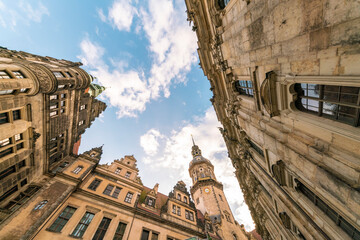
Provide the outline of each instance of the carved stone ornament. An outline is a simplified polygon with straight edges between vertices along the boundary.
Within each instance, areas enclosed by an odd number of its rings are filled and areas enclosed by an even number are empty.
[[[286,186],[285,171],[285,165],[283,161],[281,160],[279,161],[277,161],[277,163],[273,165],[272,164],[272,168],[273,174],[276,180],[279,184],[281,186]]]
[[[289,216],[288,216],[286,212],[282,212],[278,214],[280,215],[279,216],[281,220],[281,221],[285,228],[290,229],[291,229],[291,220]]]
[[[273,72],[268,72],[270,73],[266,73],[266,78],[262,83],[260,87],[260,90],[261,102],[264,107],[266,111],[270,116],[271,117],[279,115],[279,111],[277,105],[276,83],[276,74]]]
[[[35,75],[39,83],[39,91],[42,93],[50,93],[56,90],[57,85],[57,81],[53,73],[48,69],[44,66],[37,64],[32,63],[27,65],[26,65]]]

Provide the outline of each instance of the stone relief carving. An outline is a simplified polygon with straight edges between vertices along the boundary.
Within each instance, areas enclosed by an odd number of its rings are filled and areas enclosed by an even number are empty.
[[[57,85],[57,81],[55,77],[50,70],[45,67],[44,66],[32,63],[27,65],[26,65],[35,75],[36,76],[39,83],[39,91],[42,93],[49,93],[55,90]]]

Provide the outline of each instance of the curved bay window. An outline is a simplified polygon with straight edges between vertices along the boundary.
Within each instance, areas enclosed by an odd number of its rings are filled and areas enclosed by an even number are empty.
[[[295,105],[298,110],[312,113],[317,115],[352,125],[357,127],[360,126],[359,116],[360,108],[360,87],[339,86],[304,83],[295,83],[294,88],[298,96],[297,100],[295,101]]]
[[[250,97],[254,97],[254,94],[253,85],[251,80],[240,80],[235,82],[235,88],[237,92],[241,95],[245,95]]]

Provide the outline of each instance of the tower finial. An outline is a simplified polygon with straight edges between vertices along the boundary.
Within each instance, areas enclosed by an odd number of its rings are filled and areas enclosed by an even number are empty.
[[[195,142],[192,134],[191,133],[192,143],[193,141],[193,146],[195,146]]]

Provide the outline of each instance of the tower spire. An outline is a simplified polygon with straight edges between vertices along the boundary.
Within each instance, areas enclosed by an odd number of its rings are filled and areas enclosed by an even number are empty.
[[[192,134],[191,133],[192,143],[193,141],[193,146],[195,146],[196,145]]]

